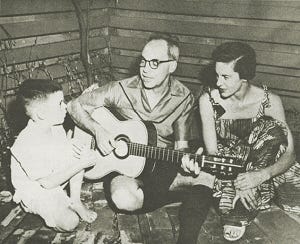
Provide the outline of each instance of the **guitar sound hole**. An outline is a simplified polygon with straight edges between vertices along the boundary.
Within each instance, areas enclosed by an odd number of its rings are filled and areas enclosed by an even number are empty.
[[[116,147],[114,151],[115,156],[119,158],[126,158],[128,155],[128,145],[126,141],[121,139],[122,140],[117,140],[116,143]]]

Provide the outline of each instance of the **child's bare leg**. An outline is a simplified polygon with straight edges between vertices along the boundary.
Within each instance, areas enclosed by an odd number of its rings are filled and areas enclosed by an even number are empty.
[[[67,195],[63,190],[63,189],[58,187],[53,189],[47,190],[49,189],[44,189],[39,192],[37,192],[35,200],[30,202],[26,206],[30,211],[35,213],[41,216],[44,220],[47,226],[48,226],[62,232],[68,232],[72,231],[76,228],[79,223],[79,216],[74,210],[70,208],[70,199]]]
[[[70,232],[75,230],[79,223],[79,218],[77,214],[73,211],[70,209],[65,209],[61,211],[57,211],[57,209],[54,214],[53,212],[53,218],[55,221],[55,223],[53,227],[56,230],[60,232]]]
[[[70,197],[72,202],[71,206],[74,211],[79,215],[82,220],[87,222],[90,223],[94,221],[97,217],[97,213],[93,211],[92,211],[85,207],[80,198],[82,182],[83,180],[84,171],[82,169],[82,171],[75,175],[70,179]]]

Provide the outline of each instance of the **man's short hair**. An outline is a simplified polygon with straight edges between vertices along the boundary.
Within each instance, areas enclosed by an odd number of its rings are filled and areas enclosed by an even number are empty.
[[[168,49],[168,54],[169,58],[170,58],[177,61],[179,60],[179,40],[176,36],[165,33],[155,33],[151,35],[147,41],[147,43],[154,40],[162,40],[166,41]]]
[[[42,79],[28,79],[23,81],[19,87],[18,94],[17,93],[19,102],[24,106],[27,115],[31,117],[32,116],[30,108],[32,104],[36,102],[40,102],[46,99],[48,95],[52,94],[59,91],[62,91],[62,88],[58,82],[52,80]]]
[[[256,69],[256,55],[254,49],[249,45],[245,43],[239,42],[227,42],[220,45],[214,50],[212,54],[212,58],[214,62],[218,62],[229,63],[235,60],[234,71],[238,73],[241,79],[251,80],[255,77]]]

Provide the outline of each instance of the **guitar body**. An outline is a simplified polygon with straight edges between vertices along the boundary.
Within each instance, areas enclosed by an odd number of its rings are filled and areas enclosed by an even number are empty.
[[[146,145],[156,143],[156,130],[154,134],[155,126],[136,120],[127,120],[123,121],[119,120],[105,107],[101,107],[93,111],[92,118],[98,122],[108,131],[115,135],[116,135],[116,140],[121,142],[124,140]],[[112,151],[109,155],[103,156],[98,149],[97,151],[98,159],[95,166],[85,172],[85,177],[92,180],[99,179],[112,172],[118,172],[127,176],[135,178],[143,172],[147,160],[146,158],[132,155],[128,155],[118,156],[117,149]],[[82,142],[92,144],[93,136],[75,126],[74,137]]]
[[[92,118],[104,127],[104,128],[115,136],[116,147],[109,155],[103,156],[98,149],[97,154],[98,159],[96,165],[85,172],[85,177],[89,179],[99,179],[112,172],[118,172],[124,175],[135,178],[143,172],[149,172],[153,171],[156,162],[170,162],[178,165],[181,164],[181,160],[185,153],[181,151],[156,146],[157,140],[157,132],[153,124],[149,122],[144,122],[136,120],[121,120],[113,115],[106,107],[100,107],[91,114]],[[236,178],[237,174],[244,171],[244,166],[236,162],[235,158],[226,157],[222,157],[214,155],[199,155],[189,153],[190,157],[197,161],[202,170],[215,175],[221,179],[232,179]],[[93,136],[76,127],[74,133],[74,137],[82,142],[92,146],[94,141]]]

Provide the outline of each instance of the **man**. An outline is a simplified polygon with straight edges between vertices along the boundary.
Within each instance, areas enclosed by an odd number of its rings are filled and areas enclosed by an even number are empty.
[[[184,150],[188,148],[188,141],[192,137],[190,129],[192,124],[191,112],[194,101],[194,97],[189,90],[171,75],[176,69],[179,56],[178,42],[170,36],[161,34],[151,36],[143,49],[139,65],[139,75],[123,80],[110,83],[93,91],[84,94],[69,103],[67,108],[70,114],[77,124],[81,127],[88,130],[95,135],[97,146],[103,155],[109,155],[115,146],[114,132],[105,130],[102,125],[93,120],[90,115],[95,108],[103,106],[114,108],[118,113],[127,119],[135,119],[152,122],[157,130],[157,147],[174,148],[180,150]],[[176,177],[178,169],[174,165],[162,162],[157,162],[155,168],[150,172],[143,172],[138,178],[132,178],[119,174],[112,177],[106,190],[110,192],[110,198],[117,209],[123,211],[150,211],[164,204],[166,201],[167,194],[172,183],[177,182]],[[185,179],[191,184],[192,177],[183,177],[179,175],[180,181],[186,184]]]

